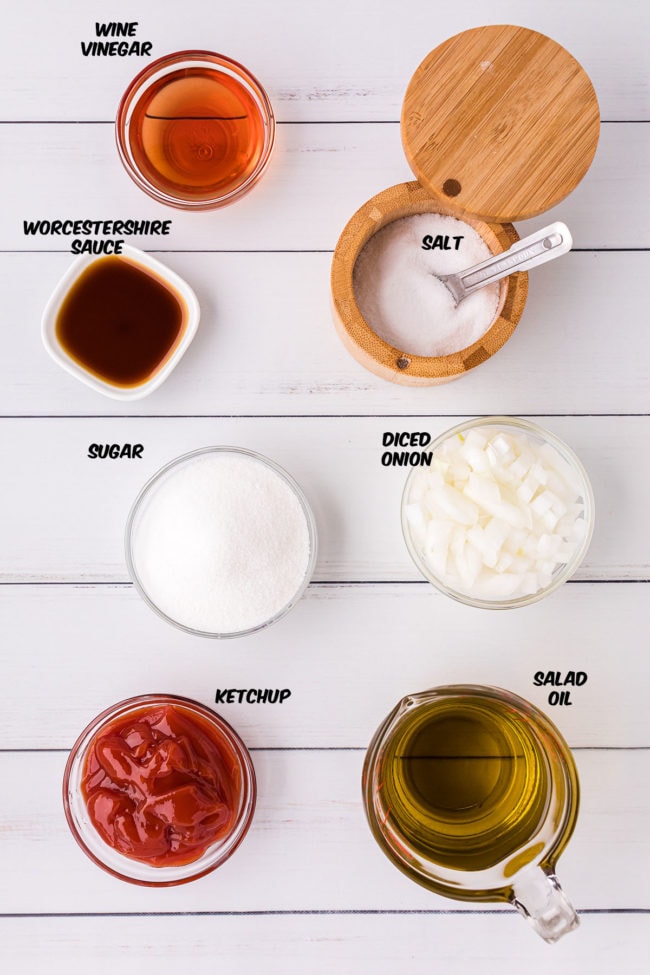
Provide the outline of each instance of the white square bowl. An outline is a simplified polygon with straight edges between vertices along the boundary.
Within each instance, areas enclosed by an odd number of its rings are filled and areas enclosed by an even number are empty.
[[[119,257],[124,257],[131,263],[151,272],[179,296],[186,309],[186,320],[181,340],[167,360],[148,380],[133,387],[121,387],[100,379],[71,357],[59,342],[56,333],[56,323],[63,301],[74,284],[88,267],[105,258],[88,255],[83,255],[73,262],[58,284],[45,307],[42,319],[42,337],[45,347],[51,356],[63,369],[88,386],[111,398],[124,401],[140,399],[148,395],[161,385],[175,368],[194,338],[200,318],[200,309],[195,293],[180,276],[146,253],[125,244]]]

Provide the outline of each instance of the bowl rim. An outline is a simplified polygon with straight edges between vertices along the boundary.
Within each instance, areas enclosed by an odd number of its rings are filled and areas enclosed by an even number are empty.
[[[553,747],[568,795],[561,823],[552,839],[538,857],[542,869],[554,870],[556,863],[566,848],[576,827],[581,802],[580,780],[574,755],[564,735],[542,708],[517,693],[497,685],[466,683],[440,685],[404,695],[393,707],[376,729],[366,750],[362,771],[362,799],[366,820],[373,836],[386,856],[413,881],[444,896],[460,900],[494,902],[511,900],[517,870],[506,882],[499,885],[487,887],[474,883],[465,887],[428,875],[410,860],[404,849],[400,849],[380,823],[378,816],[377,792],[376,785],[382,754],[386,744],[406,721],[409,714],[442,699],[462,700],[466,698],[496,700],[523,715],[530,721],[535,735],[544,751]],[[461,877],[463,871],[452,871]]]
[[[233,639],[264,630],[284,617],[299,601],[308,587],[314,572],[318,550],[318,538],[316,522],[310,505],[301,487],[287,471],[274,461],[262,454],[247,448],[228,445],[215,445],[199,448],[182,454],[168,462],[151,476],[139,491],[127,517],[124,539],[127,570],[135,588],[146,604],[162,619],[179,629],[192,635],[215,639]],[[207,631],[191,627],[176,620],[161,609],[150,597],[140,578],[135,565],[133,545],[136,520],[150,493],[167,474],[202,455],[228,453],[247,457],[263,465],[278,475],[293,492],[299,503],[306,522],[310,549],[309,556],[302,582],[290,600],[270,618],[243,630],[220,632]]]
[[[57,284],[46,305],[41,318],[41,336],[43,344],[51,358],[64,370],[89,387],[112,399],[124,401],[138,400],[148,395],[161,385],[176,367],[189,347],[197,331],[200,319],[200,306],[195,293],[186,281],[175,272],[147,253],[130,245],[124,244],[120,254],[108,255],[80,255],[68,268]],[[56,334],[56,322],[63,303],[72,287],[88,268],[107,259],[124,259],[129,263],[150,272],[181,298],[186,308],[186,324],[181,338],[176,347],[164,363],[149,379],[133,387],[119,387],[99,378],[78,362],[63,348]]]
[[[120,100],[117,110],[114,130],[118,153],[125,170],[138,187],[150,197],[166,205],[187,211],[198,211],[216,209],[230,204],[249,192],[265,172],[269,164],[274,147],[276,126],[273,108],[269,97],[264,87],[250,70],[238,61],[220,53],[203,49],[189,49],[165,55],[146,65],[130,82]],[[157,74],[189,67],[198,63],[211,65],[217,71],[221,69],[233,76],[252,94],[258,108],[264,131],[264,141],[257,164],[243,182],[226,194],[207,198],[185,199],[166,192],[153,183],[143,174],[133,158],[129,148],[128,133],[130,122],[130,110],[144,88]]]
[[[521,238],[513,224],[490,223],[472,214],[461,214],[434,197],[417,180],[390,186],[371,197],[349,219],[336,244],[331,264],[330,285],[334,323],[340,338],[350,354],[364,367],[380,377],[399,384],[418,386],[431,386],[455,380],[491,358],[511,337],[523,314],[528,292],[528,272],[516,272],[500,282],[501,290],[497,313],[491,325],[483,335],[467,348],[442,356],[419,356],[391,345],[379,336],[364,319],[357,304],[353,277],[357,259],[368,240],[387,225],[405,217],[434,213],[451,216],[473,227],[481,236],[493,254],[502,253]]]
[[[432,453],[446,441],[458,433],[487,426],[512,428],[532,435],[551,445],[576,472],[580,478],[584,492],[583,499],[586,530],[569,561],[554,575],[550,584],[534,593],[511,599],[490,600],[472,596],[454,589],[443,582],[422,559],[412,539],[405,512],[412,481],[420,469],[414,467],[407,477],[401,497],[400,512],[402,534],[411,559],[422,574],[439,591],[461,603],[479,608],[495,610],[517,608],[535,603],[553,592],[573,575],[583,560],[592,539],[595,520],[595,500],[590,479],[582,463],[571,447],[554,434],[528,419],[513,416],[493,415],[466,420],[447,430],[431,443],[429,448]]]
[[[210,873],[230,858],[242,842],[250,827],[256,806],[257,784],[254,766],[248,748],[230,723],[210,708],[196,700],[180,695],[159,692],[138,695],[122,700],[106,708],[87,724],[73,745],[67,759],[62,782],[62,797],[65,816],[74,839],[86,855],[98,866],[116,878],[141,886],[154,887],[166,887],[184,884]],[[242,778],[241,805],[233,828],[226,838],[208,847],[200,857],[186,864],[175,866],[155,866],[120,853],[104,841],[90,821],[82,816],[86,806],[78,787],[88,749],[101,729],[119,715],[164,704],[176,705],[214,725],[236,754]]]

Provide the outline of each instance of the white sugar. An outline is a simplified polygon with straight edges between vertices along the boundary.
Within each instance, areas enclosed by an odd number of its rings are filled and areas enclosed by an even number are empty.
[[[194,630],[225,634],[251,629],[271,619],[289,604],[303,585],[310,557],[310,538],[306,514],[293,488],[277,473],[253,457],[233,452],[202,453],[171,470],[153,489],[136,521],[132,549],[134,566],[142,586],[152,602],[170,618]]]
[[[451,216],[425,213],[402,218],[387,225],[372,236],[361,252],[355,265],[353,281],[356,301],[362,316],[376,334],[399,350],[412,355],[442,356],[467,348],[483,336],[496,317],[500,292],[500,283],[490,285],[469,296],[456,307],[451,293],[435,276],[461,271],[490,257],[491,253],[486,243],[472,226]],[[446,243],[450,249],[423,249],[424,238]],[[456,239],[462,237],[456,250]]]

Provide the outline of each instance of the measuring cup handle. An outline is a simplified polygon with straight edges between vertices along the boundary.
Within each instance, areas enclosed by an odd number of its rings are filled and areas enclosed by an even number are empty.
[[[572,246],[572,238],[569,229],[564,223],[556,222],[514,243],[504,254],[494,256],[457,275],[461,282],[465,293],[469,294],[516,271],[523,271],[545,263],[570,251]]]
[[[535,867],[523,871],[514,880],[511,901],[542,938],[549,943],[554,943],[567,933],[575,929],[579,924],[579,919],[573,907],[565,895],[555,874],[547,872],[541,868]]]

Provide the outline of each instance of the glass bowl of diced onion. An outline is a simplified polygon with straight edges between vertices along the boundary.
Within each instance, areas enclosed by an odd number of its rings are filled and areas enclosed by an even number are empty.
[[[431,465],[412,469],[406,482],[401,505],[402,528],[407,548],[417,567],[436,588],[462,603],[482,608],[505,609],[528,605],[550,594],[575,572],[587,552],[594,526],[594,497],[587,473],[576,455],[564,442],[532,422],[518,418],[493,416],[466,421],[441,435],[430,445]]]

